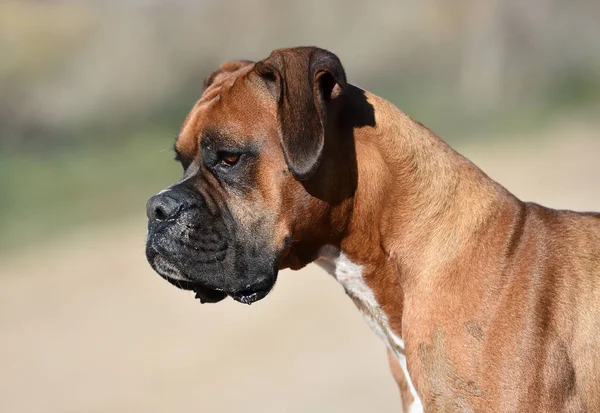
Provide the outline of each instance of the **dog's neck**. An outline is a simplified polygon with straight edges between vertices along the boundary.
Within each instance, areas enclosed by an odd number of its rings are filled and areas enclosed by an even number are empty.
[[[453,150],[428,129],[405,114],[390,103],[373,95],[366,95],[375,109],[376,125],[355,130],[355,136],[358,170],[358,179],[354,207],[357,216],[363,217],[360,221],[352,219],[349,235],[342,243],[342,250],[355,257],[360,262],[392,260],[396,265],[398,274],[401,278],[428,276],[437,272],[446,264],[456,259],[461,252],[464,242],[488,224],[498,210],[498,203],[507,201],[507,191],[492,180],[473,164]]]

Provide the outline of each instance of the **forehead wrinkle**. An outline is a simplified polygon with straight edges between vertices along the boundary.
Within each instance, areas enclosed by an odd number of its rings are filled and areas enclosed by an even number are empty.
[[[233,92],[234,88],[238,85],[238,81],[246,79],[246,74],[247,76],[248,72],[240,74],[234,78],[229,87],[229,88],[228,92]]]
[[[245,142],[247,137],[255,134],[249,132],[247,123],[251,113],[256,110],[255,105],[247,105],[248,101],[245,94],[249,91],[237,79],[246,79],[246,75],[251,72],[254,65],[250,65],[233,72],[223,73],[207,88],[188,116],[181,130],[180,135],[176,143],[177,148],[184,154],[190,157],[194,157],[199,149],[199,145],[211,131],[205,132],[204,126],[211,125],[213,130],[221,131],[225,141],[235,143],[239,145]],[[220,116],[212,116],[213,114],[217,115],[221,108],[228,110],[224,119]],[[265,99],[259,94],[252,92],[253,98],[261,101]],[[211,119],[220,120],[219,125],[212,124]],[[252,129],[259,125],[251,125]]]
[[[183,154],[193,158],[197,146],[196,139],[199,121],[201,117],[199,116],[200,108],[194,107],[187,117],[180,131],[180,133],[175,144],[176,148]]]
[[[220,99],[221,88],[220,87],[212,90],[212,84],[211,86],[208,90],[204,92],[199,100],[196,105],[199,106],[203,106],[211,102],[216,99]]]
[[[224,72],[218,75],[214,82],[209,87],[204,93],[201,99],[201,103],[207,102],[216,98],[220,98],[222,94],[228,94],[231,89],[237,84],[238,79],[243,78],[250,72],[254,65],[248,65],[231,72]]]
[[[238,73],[238,71],[231,72],[223,73],[219,74],[213,83],[205,90],[200,99],[198,103],[201,104],[207,103],[215,99],[220,99],[221,93],[225,92],[227,87],[231,87],[237,77],[236,75],[232,83],[231,80],[232,76]]]

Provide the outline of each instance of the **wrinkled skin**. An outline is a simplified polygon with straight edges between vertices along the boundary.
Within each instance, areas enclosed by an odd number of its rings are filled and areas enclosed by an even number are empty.
[[[321,160],[325,152],[335,150],[340,156],[330,157],[327,162],[335,167],[353,148],[336,148],[336,138],[324,145],[327,126],[338,122],[338,108],[345,96],[340,93],[345,86],[345,75],[337,57],[326,51],[314,48],[274,51],[269,58],[257,63],[242,61],[228,62],[205,80],[203,94],[185,120],[175,144],[176,156],[184,168],[183,179],[150,199],[146,205],[149,219],[146,256],[153,269],[170,282],[181,288],[195,291],[202,302],[217,302],[229,295],[237,301],[249,304],[266,296],[275,283],[279,269],[287,267],[299,268],[314,260],[320,247],[343,230],[343,220],[331,225],[331,214],[346,215],[352,192],[352,173],[336,184],[337,199],[327,199],[320,184],[330,168],[323,166]],[[346,166],[336,168],[344,173],[352,162],[345,161]],[[302,245],[303,239],[311,239],[311,245]]]

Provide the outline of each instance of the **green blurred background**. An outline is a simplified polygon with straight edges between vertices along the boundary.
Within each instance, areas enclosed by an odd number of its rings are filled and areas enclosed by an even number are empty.
[[[471,1],[323,1],[283,2],[278,0],[244,1],[32,1],[2,2],[0,12],[0,173],[3,182],[0,209],[1,244],[3,248],[43,235],[53,235],[84,221],[111,220],[120,215],[139,213],[145,197],[178,175],[175,164],[167,162],[171,143],[184,116],[201,92],[202,77],[230,58],[265,58],[273,48],[296,45],[318,45],[338,53],[347,70],[350,81],[385,97],[450,141],[476,138],[483,132],[538,128],[557,114],[588,109],[597,113],[600,90],[600,2],[576,0],[566,3],[547,0]]]
[[[144,200],[178,178],[181,169],[172,159],[171,146],[186,112],[200,95],[203,78],[226,59],[263,59],[276,47],[317,44],[339,55],[350,82],[387,98],[470,157],[518,195],[556,206],[600,210],[597,161],[600,157],[600,2],[591,0],[482,0],[362,1],[196,0],[0,1],[0,311],[4,371],[0,375],[0,411],[173,411],[232,411],[241,403],[245,411],[366,411],[397,411],[399,404],[386,370],[383,348],[361,323],[359,316],[337,286],[314,268],[280,283],[279,293],[249,310],[230,303],[212,307],[198,306],[189,296],[165,286],[144,264]],[[284,331],[289,347],[255,365],[260,350],[272,355]],[[266,407],[261,389],[278,388],[279,398],[269,394]],[[176,347],[179,363],[167,357]],[[37,397],[35,387],[48,390]]]

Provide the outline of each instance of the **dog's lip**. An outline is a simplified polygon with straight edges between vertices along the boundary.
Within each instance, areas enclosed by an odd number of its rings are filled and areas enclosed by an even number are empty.
[[[199,300],[202,304],[207,303],[215,303],[220,301],[227,297],[227,294],[221,290],[209,288],[202,285],[202,284],[190,281],[174,280],[167,278],[167,281],[173,285],[181,289],[195,292],[195,298]]]
[[[180,289],[196,292],[195,298],[199,299],[203,303],[212,303],[220,301],[228,296],[238,302],[249,305],[262,299],[268,295],[274,286],[274,282],[266,287],[264,282],[258,285],[254,288],[248,284],[245,290],[235,291],[225,291],[224,289],[209,287],[195,281],[170,261],[164,257],[154,248],[148,247],[146,252],[148,260],[155,271],[171,284]],[[155,264],[159,258],[165,263],[176,268],[181,278],[174,278],[160,272]]]
[[[154,250],[152,250],[149,258],[153,266],[159,274],[171,284],[179,289],[191,291],[195,291],[195,298],[199,299],[201,303],[215,303],[222,300],[228,296],[238,302],[249,305],[262,299],[268,295],[273,286],[261,288],[242,290],[244,291],[227,292],[222,289],[207,287],[200,283],[193,281],[189,276],[178,269],[179,274],[186,279],[173,278],[159,272],[154,265],[158,258],[169,264],[174,266],[172,263]]]
[[[176,268],[176,266],[162,256],[153,249],[148,252],[148,258],[154,270],[172,285],[180,289],[196,292],[195,298],[199,299],[201,303],[215,303],[220,301],[227,297],[226,293],[219,289],[211,288],[205,286],[200,283],[192,281],[189,277],[178,268],[178,273],[183,278],[173,278],[166,274],[161,273],[157,268],[155,264],[157,259],[161,259],[163,262]]]
[[[230,294],[231,298],[241,303],[249,305],[262,299],[268,295],[271,289],[272,288],[264,288],[256,290],[248,291],[243,291],[237,292]]]

